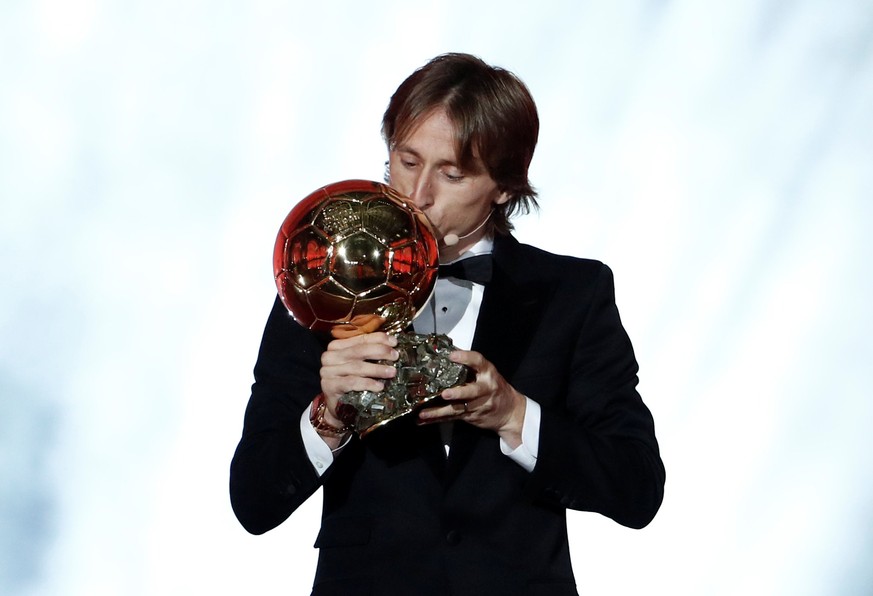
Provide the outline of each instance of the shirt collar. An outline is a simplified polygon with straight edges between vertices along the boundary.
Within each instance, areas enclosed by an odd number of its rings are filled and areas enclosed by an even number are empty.
[[[457,259],[443,263],[444,264],[449,264],[455,262],[474,256],[489,254],[493,252],[493,237],[489,236],[484,236],[471,247],[460,255]]]

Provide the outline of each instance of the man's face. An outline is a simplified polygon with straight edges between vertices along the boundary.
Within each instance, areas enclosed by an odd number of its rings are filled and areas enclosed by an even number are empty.
[[[443,110],[437,110],[428,116],[389,152],[389,173],[391,185],[412,200],[416,206],[423,210],[435,228],[440,245],[441,256],[444,260],[453,258],[466,250],[483,236],[484,231],[480,230],[466,238],[463,238],[486,219],[493,205],[506,203],[508,195],[499,191],[496,182],[490,177],[477,155],[475,171],[463,170],[455,150],[454,127]],[[463,239],[456,245],[451,247],[444,246],[443,239],[447,234],[454,234]]]

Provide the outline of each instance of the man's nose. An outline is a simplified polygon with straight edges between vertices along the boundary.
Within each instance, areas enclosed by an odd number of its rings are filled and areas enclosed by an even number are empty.
[[[423,209],[432,204],[433,198],[432,182],[429,175],[425,172],[420,172],[413,181],[412,190],[409,197],[412,201],[419,209]]]

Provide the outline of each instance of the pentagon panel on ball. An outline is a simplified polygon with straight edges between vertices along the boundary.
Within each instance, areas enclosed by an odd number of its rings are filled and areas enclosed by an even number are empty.
[[[435,283],[438,263],[438,245],[432,228],[425,215],[407,199],[385,184],[363,180],[349,180],[328,185],[310,194],[294,207],[283,222],[276,241],[273,260],[276,285],[283,304],[300,324],[315,330],[328,331],[337,326],[350,325],[356,317],[376,315],[385,317],[385,331],[396,332],[406,327],[428,299]]]

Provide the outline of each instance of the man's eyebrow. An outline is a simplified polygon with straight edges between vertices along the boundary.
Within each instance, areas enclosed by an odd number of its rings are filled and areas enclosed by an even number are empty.
[[[409,153],[415,156],[420,158],[422,156],[418,152],[409,146],[405,144],[399,144],[394,147],[394,151]]]
[[[422,158],[421,154],[410,146],[403,144],[399,144],[394,147],[393,151],[398,152],[411,154],[418,159]],[[437,165],[441,166],[446,165],[462,169],[459,163],[455,160],[440,160]]]

